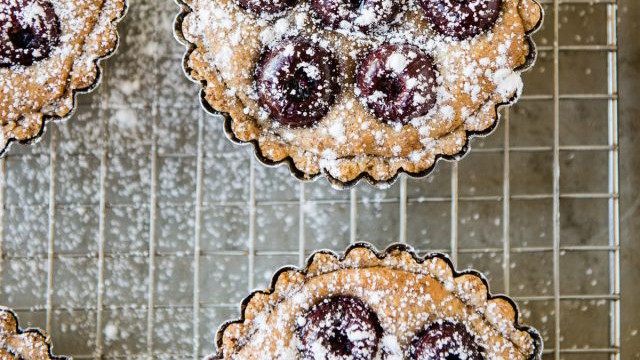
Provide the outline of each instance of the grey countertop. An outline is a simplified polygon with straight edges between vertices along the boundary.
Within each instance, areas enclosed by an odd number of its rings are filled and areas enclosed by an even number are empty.
[[[627,0],[620,3],[620,39],[621,45],[619,63],[620,87],[620,121],[621,170],[623,175],[621,179],[621,221],[622,259],[622,311],[624,315],[622,325],[623,346],[622,348],[623,358],[640,359],[640,341],[637,334],[640,322],[640,286],[640,216],[640,143],[637,138],[640,134],[640,125],[638,121],[640,112],[640,42],[636,37],[640,30],[640,1]]]
[[[547,16],[544,28],[534,36],[541,50],[538,64],[525,77],[525,95],[491,136],[473,141],[471,154],[457,164],[442,163],[429,179],[400,181],[387,191],[361,186],[350,192],[332,190],[323,180],[303,185],[290,176],[285,168],[265,168],[252,159],[250,148],[233,146],[223,135],[219,119],[205,115],[197,101],[198,86],[186,80],[180,68],[183,49],[172,37],[172,22],[178,8],[167,0],[134,0],[123,26],[122,46],[114,57],[106,62],[103,83],[93,95],[81,97],[79,110],[72,120],[50,126],[42,140],[33,146],[13,146],[8,157],[0,161],[1,196],[0,227],[0,304],[16,309],[24,325],[45,327],[52,336],[56,353],[84,358],[194,358],[212,351],[216,326],[237,315],[238,303],[251,289],[265,287],[278,266],[300,263],[311,251],[321,248],[342,249],[354,240],[368,240],[381,248],[402,238],[422,251],[442,250],[454,257],[460,268],[474,267],[486,274],[494,292],[512,295],[521,307],[524,321],[538,328],[546,341],[545,359],[553,359],[556,342],[560,344],[562,359],[616,359],[611,350],[612,306],[616,301],[611,243],[609,177],[607,60],[606,45],[607,7],[613,0],[560,0],[558,18],[554,17],[552,0],[544,0]],[[640,145],[635,136],[640,134],[640,40],[640,0],[619,0],[619,70],[621,277],[621,359],[640,359],[640,243],[637,235],[640,230]],[[553,24],[557,20],[559,31],[559,95],[558,133],[561,144],[559,194],[553,193],[554,87]],[[554,252],[553,203],[556,194],[559,204],[558,232],[562,251]]]

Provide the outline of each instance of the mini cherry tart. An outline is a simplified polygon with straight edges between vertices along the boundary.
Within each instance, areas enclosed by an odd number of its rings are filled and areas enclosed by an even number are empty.
[[[0,0],[0,18],[4,20],[0,25],[0,67],[8,67],[18,65],[29,66],[38,61],[48,58],[53,50],[57,46],[60,36],[60,23],[52,4],[46,0]]]
[[[270,15],[282,13],[289,8],[294,6],[297,0],[236,0],[240,5],[242,7],[254,13],[259,14],[266,14]]]
[[[379,118],[388,122],[408,123],[411,119],[428,114],[436,102],[437,74],[433,59],[417,47],[410,45],[395,45],[387,44],[379,47],[368,54],[358,68],[356,79],[357,92],[367,107]]]
[[[312,0],[311,4],[315,12],[321,21],[327,26],[333,29],[350,29],[362,31],[367,31],[376,25],[391,23],[399,12],[400,6],[399,1],[379,0]]]
[[[233,141],[253,145],[262,163],[267,165],[286,164],[301,182],[324,177],[336,188],[345,189],[364,181],[381,188],[388,187],[400,173],[426,178],[441,159],[459,159],[468,150],[470,137],[491,133],[498,119],[497,108],[513,104],[522,90],[522,75],[537,59],[532,34],[540,25],[543,12],[536,0],[293,0],[293,6],[274,16],[265,12],[271,2],[264,0],[191,0],[174,26],[187,49],[184,66],[189,77],[201,84],[204,107],[224,115],[226,133]],[[309,72],[295,68],[306,61],[304,53],[296,50],[305,46],[323,48],[312,53],[333,53],[312,60]],[[266,4],[252,12],[239,4]],[[279,45],[282,41],[296,44],[290,53]]]
[[[329,51],[306,39],[296,38],[279,43],[275,48],[264,53],[256,72],[256,85],[261,105],[269,112],[272,118],[283,124],[293,126],[308,126],[314,124],[326,115],[334,103],[339,87],[337,81],[337,61]]]
[[[313,307],[309,312],[298,319],[298,334],[301,345],[302,359],[309,360],[331,359],[338,360],[367,360],[374,359],[378,353],[380,340],[383,332],[376,314],[361,300],[347,296],[337,296],[324,300]]]
[[[502,6],[502,0],[420,0],[420,4],[429,20],[437,32],[443,35],[451,37],[457,40],[462,40],[476,36],[491,29],[496,22],[500,14]]]
[[[452,360],[484,360],[481,347],[477,344],[475,339],[463,324],[459,323],[445,322],[432,324],[420,333],[413,339],[410,350],[410,359],[415,360],[437,360],[441,359]]]

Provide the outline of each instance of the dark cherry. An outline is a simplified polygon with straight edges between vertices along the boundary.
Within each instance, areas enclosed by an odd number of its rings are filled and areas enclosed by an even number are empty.
[[[406,123],[414,118],[426,115],[436,103],[436,70],[432,58],[415,46],[409,45],[395,45],[387,44],[379,47],[368,54],[357,70],[356,86],[364,102],[373,112],[377,116],[384,121]]]
[[[334,29],[338,29],[342,28],[358,30],[363,32],[378,24],[383,24],[391,22],[396,16],[400,8],[399,1],[381,0],[312,0],[312,7],[322,22],[327,26]]]
[[[253,12],[257,14],[278,14],[295,5],[296,0],[237,0],[240,5],[244,8]]]
[[[60,35],[60,23],[52,4],[46,0],[0,0],[0,37],[0,67],[8,67],[16,65],[29,66],[38,61],[48,58],[59,41]]]
[[[424,10],[428,19],[433,25],[436,31],[443,35],[451,37],[457,40],[461,40],[473,37],[492,28],[499,17],[502,5],[502,0],[420,0],[421,6]]]
[[[324,300],[316,305],[299,321],[298,335],[301,343],[301,351],[304,360],[336,359],[363,360],[370,360],[376,357],[383,332],[376,314],[361,300],[347,296],[336,296]]]
[[[293,126],[308,126],[314,124],[326,115],[334,103],[339,87],[337,81],[337,60],[330,52],[307,39],[295,38],[283,42],[265,53],[259,63],[256,72],[256,83],[260,102],[269,112],[274,119],[283,124]]]
[[[482,347],[477,344],[475,338],[470,334],[465,326],[461,323],[443,322],[441,323],[434,323],[418,334],[413,340],[410,349],[410,358],[414,360],[485,360],[482,351]]]

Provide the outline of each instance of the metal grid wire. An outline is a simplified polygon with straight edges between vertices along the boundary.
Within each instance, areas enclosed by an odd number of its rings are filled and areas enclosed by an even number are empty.
[[[620,240],[619,236],[616,0],[543,0],[547,15],[545,26],[536,37],[541,55],[537,66],[526,78],[526,92],[517,106],[503,112],[501,125],[491,137],[474,141],[470,156],[458,163],[443,163],[429,180],[400,179],[390,190],[380,191],[363,186],[347,192],[332,191],[324,182],[302,184],[290,178],[284,169],[265,169],[243,148],[231,147],[221,135],[220,122],[205,115],[195,102],[196,86],[183,81],[178,71],[182,50],[170,37],[171,21],[177,9],[171,2],[132,1],[119,54],[104,67],[104,83],[93,97],[81,99],[80,111],[72,121],[50,127],[44,140],[34,147],[15,146],[0,164],[0,243],[2,251],[0,303],[16,308],[24,323],[45,328],[52,334],[56,352],[80,359],[127,358],[200,358],[213,350],[213,331],[223,320],[236,317],[239,300],[255,287],[263,287],[279,265],[301,263],[316,248],[342,249],[350,242],[369,239],[381,248],[394,241],[407,242],[424,251],[445,251],[461,269],[472,265],[487,274],[494,290],[512,296],[523,308],[524,321],[540,329],[545,339],[545,359],[620,359]],[[122,118],[146,119],[133,126]]]

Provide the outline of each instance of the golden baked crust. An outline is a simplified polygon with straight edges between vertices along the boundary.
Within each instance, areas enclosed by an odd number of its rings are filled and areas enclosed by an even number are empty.
[[[470,40],[451,41],[435,35],[412,0],[396,26],[385,36],[356,36],[322,28],[312,21],[308,1],[302,1],[278,20],[265,21],[241,9],[231,0],[183,0],[185,10],[176,23],[177,36],[189,47],[184,64],[188,76],[203,85],[202,100],[209,111],[225,115],[225,129],[232,140],[242,143],[253,142],[260,160],[270,165],[287,162],[296,176],[302,179],[312,179],[324,172],[335,187],[350,186],[363,177],[375,184],[389,184],[401,171],[417,177],[426,175],[440,157],[459,158],[466,150],[469,135],[489,133],[497,121],[497,107],[514,102],[521,90],[520,73],[531,66],[535,58],[535,47],[529,36],[542,21],[542,8],[533,0],[504,0],[501,16],[491,31]],[[311,128],[292,128],[274,125],[264,114],[254,95],[253,71],[265,45],[292,33],[304,36],[312,34],[339,46],[330,48],[338,55],[344,83],[336,103],[320,123]],[[394,37],[403,39],[428,51],[435,58],[440,76],[439,99],[432,113],[403,126],[393,125],[380,121],[365,108],[354,93],[354,75],[357,64],[349,54],[373,47]]]
[[[275,275],[270,290],[252,293],[242,304],[242,319],[222,325],[217,337],[218,352],[209,359],[262,359],[288,359],[297,358],[296,319],[316,303],[332,296],[350,296],[362,299],[377,315],[384,331],[401,349],[406,349],[414,336],[427,325],[436,321],[453,321],[462,323],[481,341],[488,359],[539,359],[542,351],[541,339],[535,330],[519,325],[517,306],[507,297],[490,295],[486,281],[481,274],[472,271],[457,273],[448,258],[440,254],[432,254],[420,259],[409,246],[393,245],[381,254],[370,245],[363,243],[351,246],[341,258],[330,252],[318,252],[311,256],[305,269],[284,268]]]
[[[19,328],[17,316],[9,309],[0,307],[0,359],[5,360],[17,360],[21,359],[28,360],[64,360],[68,358],[64,357],[57,357],[52,355],[48,336],[38,329],[31,329],[23,330]]]
[[[26,141],[36,138],[42,132],[46,121],[66,118],[73,112],[75,105],[75,93],[88,92],[98,85],[100,76],[99,60],[107,57],[115,51],[118,41],[116,26],[126,11],[126,0],[51,0],[60,22],[61,30],[61,38],[60,43],[49,58],[28,66],[15,66],[7,68],[0,68],[0,111],[0,155],[5,153],[9,143],[15,140]]]

